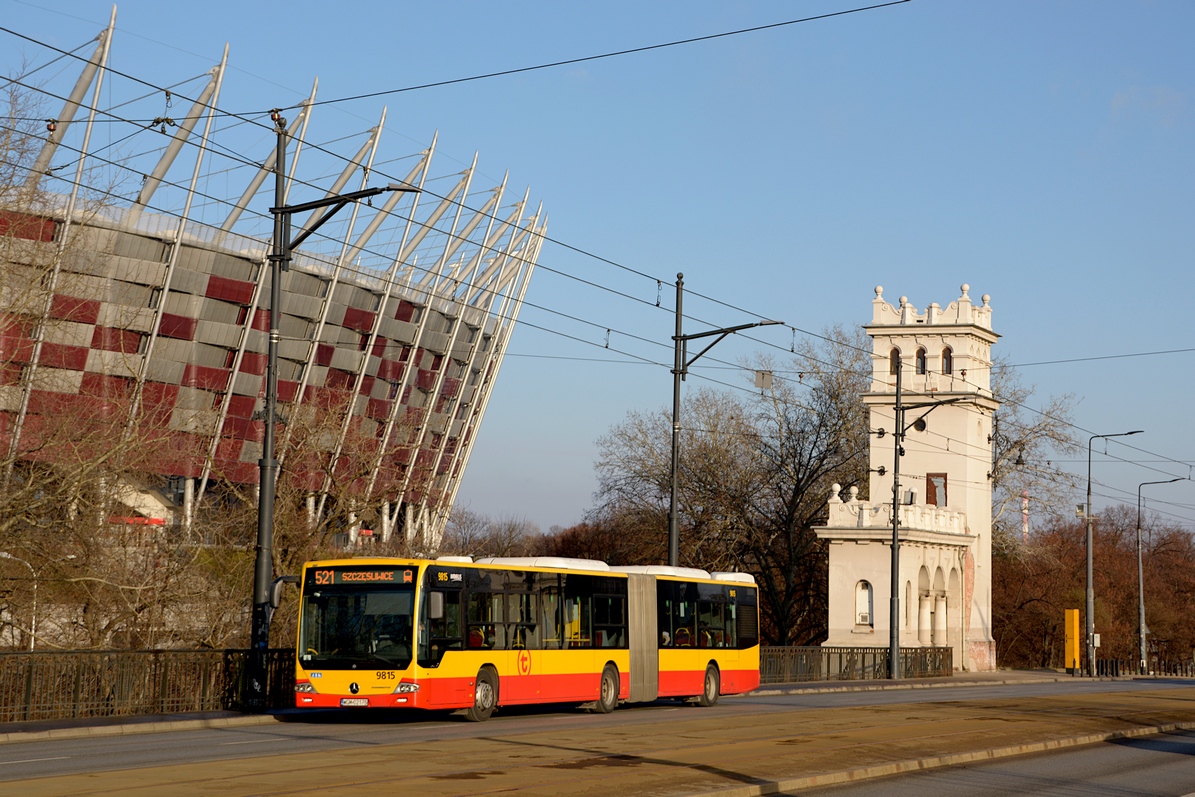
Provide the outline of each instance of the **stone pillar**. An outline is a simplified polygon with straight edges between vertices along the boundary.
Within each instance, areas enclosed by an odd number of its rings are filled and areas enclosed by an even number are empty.
[[[183,502],[183,524],[186,533],[189,537],[193,523],[194,511],[195,481],[192,477],[184,479]]]
[[[383,501],[381,507],[381,540],[384,544],[389,542],[393,530],[392,528],[391,505],[389,501]]]
[[[919,644],[923,646],[927,646],[931,644],[931,624],[933,601],[932,597],[926,593],[919,596],[919,605],[917,635]]]
[[[934,606],[932,639],[933,645],[941,647],[948,645],[947,622],[947,599],[945,593],[940,593],[933,598]]]

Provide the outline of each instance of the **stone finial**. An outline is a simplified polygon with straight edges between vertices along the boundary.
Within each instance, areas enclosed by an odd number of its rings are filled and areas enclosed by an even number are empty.
[[[899,303],[901,307],[904,307],[908,302],[908,297],[906,296],[901,296],[899,299]]]
[[[961,295],[960,299],[969,299],[968,293],[970,285],[964,282],[960,287],[962,295]]]
[[[840,483],[833,483],[831,487],[831,495],[829,499],[829,504],[835,504],[842,503],[842,501],[839,494],[842,489]]]
[[[858,501],[857,497],[859,490],[858,486],[851,486],[849,490],[850,497],[849,502],[854,503]]]
[[[991,298],[989,294],[983,294],[981,298],[982,302],[982,306],[986,308],[990,307],[990,298]]]
[[[883,291],[883,287],[877,285],[874,289],[877,299],[882,298]]]

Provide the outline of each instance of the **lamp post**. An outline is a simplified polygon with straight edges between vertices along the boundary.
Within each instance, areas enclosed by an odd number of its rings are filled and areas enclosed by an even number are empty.
[[[963,401],[962,397],[902,406],[902,376],[903,364],[898,360],[895,364],[895,399],[894,410],[895,416],[892,515],[892,529],[890,571],[890,628],[889,651],[889,678],[898,681],[901,676],[899,637],[899,616],[900,612],[899,581],[900,472],[900,461],[904,453],[902,444],[908,430],[924,420],[935,408]],[[911,423],[905,424],[906,411],[918,409],[927,410]],[[925,429],[923,425],[915,427],[919,430]],[[882,467],[879,472],[883,475]]]
[[[37,627],[37,605],[38,583],[38,575],[30,563],[7,552],[0,551],[0,559],[6,559],[19,562],[25,565],[29,570],[32,577],[32,601],[31,622],[29,650],[33,651],[36,643]]]
[[[896,364],[894,417],[895,423],[893,475],[892,524],[892,533],[890,571],[890,623],[889,678],[897,681],[901,676],[901,667],[899,645],[899,547],[900,463],[903,452],[902,444],[905,432],[904,421],[904,409],[901,405],[902,393],[902,363],[898,360]]]
[[[768,320],[684,335],[682,329],[683,273],[677,273],[674,348],[672,427],[671,448],[671,477],[670,506],[668,518],[669,545],[668,558],[669,565],[675,567],[679,565],[678,492],[679,450],[679,422],[681,381],[687,376],[688,368],[715,345],[728,335],[745,329],[762,326],[783,324],[782,320]],[[717,338],[690,359],[687,355],[687,345],[688,341],[717,335]]]
[[[1092,442],[1096,439],[1103,439],[1140,434],[1144,430],[1135,430],[1130,432],[1099,435],[1093,435],[1089,438],[1088,453],[1087,486],[1085,510],[1086,526],[1086,621],[1085,626],[1086,638],[1087,669],[1089,677],[1094,677],[1096,672],[1095,655],[1093,568],[1093,537],[1091,508],[1092,496],[1091,476]]]
[[[264,709],[266,694],[266,657],[268,646],[271,609],[270,592],[272,577],[272,547],[274,507],[278,467],[275,451],[275,427],[277,419],[277,396],[278,350],[280,339],[281,273],[289,269],[290,253],[341,209],[350,203],[391,191],[418,193],[418,188],[400,183],[329,196],[319,200],[293,205],[285,205],[287,123],[276,108],[271,114],[277,137],[275,167],[275,205],[269,209],[274,218],[273,243],[269,258],[271,275],[263,449],[260,462],[258,517],[248,676],[249,708]],[[321,208],[330,208],[294,239],[290,238],[292,215]]]
[[[1167,484],[1183,480],[1182,477],[1176,477],[1169,480],[1151,481],[1139,484],[1137,494],[1137,512],[1136,535],[1138,579],[1138,591],[1139,649],[1140,658],[1139,665],[1139,674],[1146,674],[1147,662],[1147,648],[1146,639],[1148,632],[1145,615],[1142,544],[1141,531],[1142,497],[1141,488],[1148,485]]]

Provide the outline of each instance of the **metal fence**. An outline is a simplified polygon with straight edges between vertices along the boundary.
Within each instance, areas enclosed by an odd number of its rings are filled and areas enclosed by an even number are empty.
[[[760,668],[761,684],[799,682],[884,679],[888,678],[889,662],[889,649],[885,647],[837,647],[804,646],[800,647],[762,647]],[[952,649],[948,647],[901,648],[901,674],[905,677],[944,677],[952,675],[953,669]]]
[[[1096,676],[1115,677],[1133,675],[1146,675],[1191,677],[1195,676],[1195,660],[1189,660],[1176,661],[1151,659],[1143,671],[1139,661],[1128,661],[1109,659],[1096,659]]]
[[[1148,668],[1148,673],[1154,675],[1161,675],[1187,677],[1195,677],[1195,660],[1189,659],[1177,661],[1160,660],[1152,659]]]
[[[0,722],[138,715],[240,709],[245,706],[244,674],[249,650],[216,650],[194,651],[154,650],[142,651],[0,652]],[[293,704],[294,650],[270,650],[268,656],[268,680],[269,707],[280,707]]]

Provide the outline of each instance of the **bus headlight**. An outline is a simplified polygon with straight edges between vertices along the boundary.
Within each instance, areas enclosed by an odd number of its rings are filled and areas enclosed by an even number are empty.
[[[418,692],[420,688],[419,684],[407,682],[402,682],[397,685],[393,691],[396,694],[405,694]]]
[[[293,690],[297,693],[316,693],[316,690],[310,682],[297,682]]]

